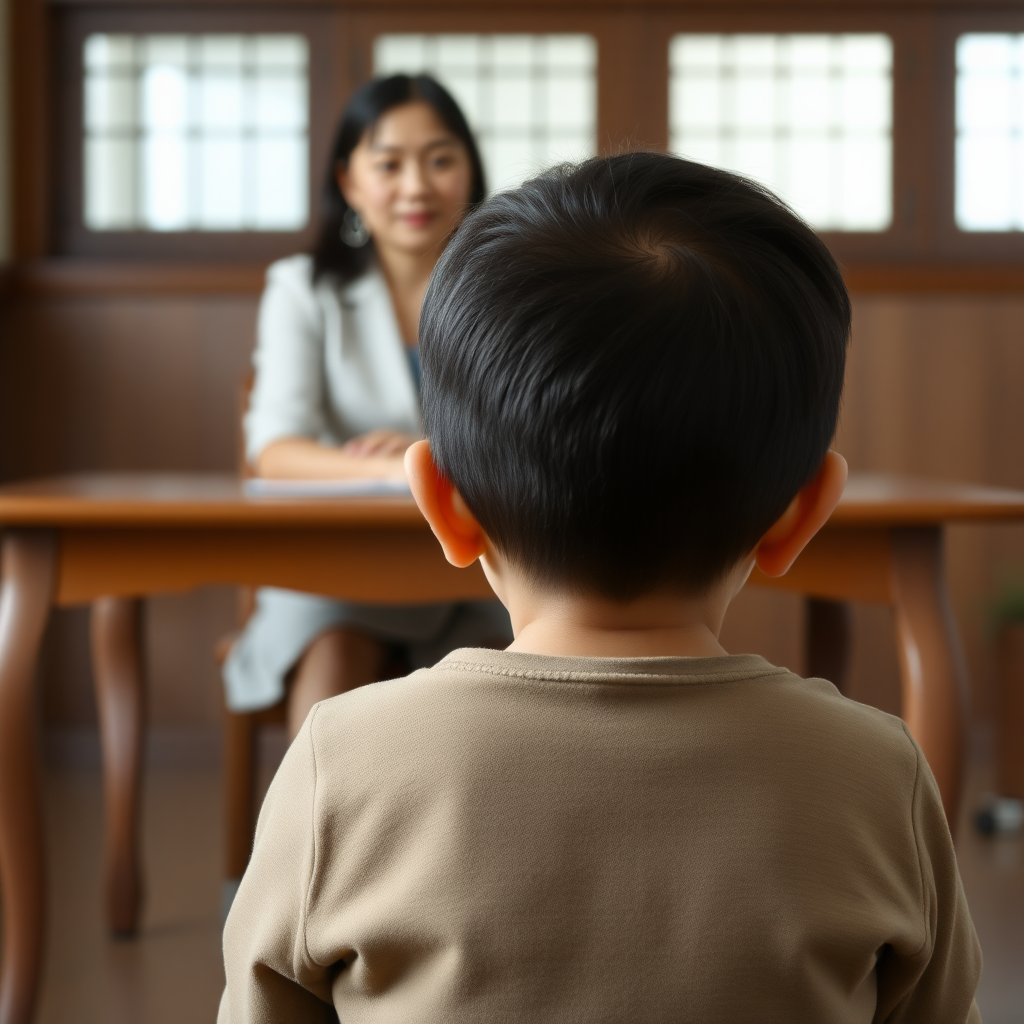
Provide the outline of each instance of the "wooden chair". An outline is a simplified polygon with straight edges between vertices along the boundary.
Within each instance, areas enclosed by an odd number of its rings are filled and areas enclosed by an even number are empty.
[[[258,759],[258,735],[261,727],[286,725],[287,701],[283,699],[276,704],[253,712],[233,712],[224,704],[223,735],[224,879],[222,898],[222,910],[225,917],[249,860],[255,830]],[[239,588],[239,630],[223,636],[215,646],[214,655],[218,668],[222,668],[234,643],[255,608],[255,589],[251,587]],[[244,479],[252,475],[246,456],[243,420],[249,404],[254,378],[250,371],[242,380],[239,390],[239,427],[238,440],[239,474]]]
[[[223,912],[225,916],[249,861],[255,829],[258,762],[258,734],[263,727],[285,725],[287,702],[283,700],[272,706],[252,712],[232,712],[225,704],[223,726],[224,873],[223,894]],[[222,637],[215,647],[215,658],[218,666],[222,666],[239,634],[235,632]],[[240,619],[244,625],[254,607],[255,591],[245,587],[240,593]]]

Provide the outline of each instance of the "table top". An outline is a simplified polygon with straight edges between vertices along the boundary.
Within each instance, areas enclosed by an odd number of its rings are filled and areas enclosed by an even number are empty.
[[[387,526],[425,530],[426,524],[410,497],[336,498],[251,497],[244,493],[239,478],[225,474],[134,473],[88,473],[31,480],[0,486],[0,526],[71,527],[206,527]],[[843,497],[830,522],[830,526],[909,526],[961,521],[1024,520],[1024,491],[889,475],[856,473],[851,475]]]

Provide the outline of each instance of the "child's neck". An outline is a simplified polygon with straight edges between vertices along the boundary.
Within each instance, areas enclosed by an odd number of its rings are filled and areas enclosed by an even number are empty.
[[[600,597],[552,592],[529,584],[521,579],[504,578],[501,596],[510,612],[516,639],[507,650],[557,656],[627,657],[664,656],[713,657],[727,654],[717,639],[726,610],[750,570],[730,573],[725,580],[698,599],[664,591],[648,594],[624,604]]]

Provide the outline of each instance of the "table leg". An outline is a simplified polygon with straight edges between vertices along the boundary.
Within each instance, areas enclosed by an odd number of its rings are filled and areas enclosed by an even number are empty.
[[[806,601],[806,676],[824,678],[831,682],[843,693],[846,682],[849,658],[851,630],[849,605],[842,601],[810,597]]]
[[[946,588],[943,560],[943,537],[941,527],[894,529],[892,541],[893,590],[902,684],[902,716],[920,746],[937,780],[950,829],[955,828],[963,773],[966,711],[966,677]]]
[[[0,1024],[29,1024],[33,1016],[42,961],[45,926],[45,854],[39,776],[35,674],[38,652],[53,596],[56,572],[56,544],[53,534],[42,531],[14,530],[5,532],[0,545],[0,717],[0,888],[2,892],[3,947],[0,965]]]
[[[108,925],[117,936],[128,937],[137,933],[142,895],[142,876],[140,864],[140,798],[144,728],[144,681],[142,659],[142,602],[137,599],[107,597],[96,600],[92,605],[91,632],[95,684],[102,742],[105,807],[105,882]]]

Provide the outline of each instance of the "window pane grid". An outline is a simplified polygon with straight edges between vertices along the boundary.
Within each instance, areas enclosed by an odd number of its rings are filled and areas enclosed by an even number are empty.
[[[670,49],[670,147],[677,153],[754,177],[775,190],[818,229],[883,231],[892,221],[892,42],[882,34],[686,34],[673,37]]]
[[[394,34],[377,37],[374,48],[375,75],[428,72],[445,85],[460,104],[477,139],[491,189],[513,186],[542,168],[561,161],[589,157],[596,153],[596,43],[591,36],[579,34]]]
[[[1024,35],[1004,33],[969,33],[958,38],[956,50],[956,174],[955,205],[957,226],[964,231],[1024,231]]]
[[[93,35],[86,38],[84,53],[84,221],[91,230],[297,230],[308,220],[308,43],[299,35]]]

